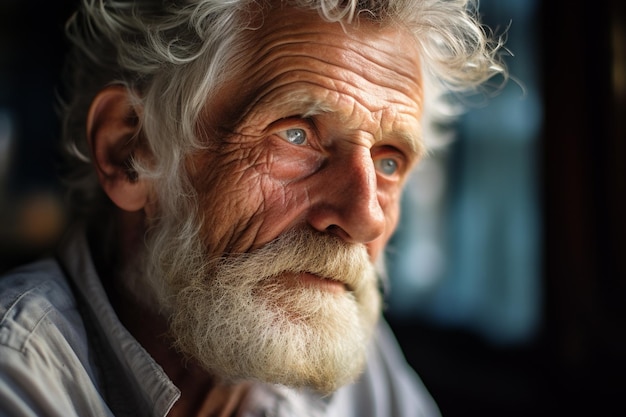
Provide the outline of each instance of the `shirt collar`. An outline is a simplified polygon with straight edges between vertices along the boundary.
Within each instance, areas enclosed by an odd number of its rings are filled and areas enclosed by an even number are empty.
[[[180,396],[180,391],[168,377],[161,367],[120,322],[109,300],[96,271],[91,257],[84,227],[80,226],[74,226],[61,246],[59,257],[89,308],[94,312],[92,316],[99,331],[118,361],[143,401],[151,416],[165,416]]]

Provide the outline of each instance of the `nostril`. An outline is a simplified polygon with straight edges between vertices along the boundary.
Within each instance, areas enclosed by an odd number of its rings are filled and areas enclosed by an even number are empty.
[[[339,226],[335,224],[331,224],[325,229],[327,233],[331,234],[338,237],[345,239],[347,237],[347,233]]]
[[[340,227],[334,224],[332,224],[325,228],[328,233],[334,234],[338,232],[337,231],[341,228]]]

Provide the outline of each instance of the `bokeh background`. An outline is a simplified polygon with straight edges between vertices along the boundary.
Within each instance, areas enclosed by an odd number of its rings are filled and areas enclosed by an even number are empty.
[[[621,0],[481,0],[482,19],[498,33],[506,33],[511,54],[505,58],[514,78],[496,97],[477,102],[454,126],[455,138],[421,164],[410,183],[404,199],[402,224],[389,246],[390,289],[386,314],[408,358],[439,404],[444,416],[551,416],[626,415],[626,255],[626,7]],[[77,0],[38,1],[0,0],[0,272],[50,252],[68,222],[61,185],[56,174],[59,167],[55,91],[65,52],[63,25]]]

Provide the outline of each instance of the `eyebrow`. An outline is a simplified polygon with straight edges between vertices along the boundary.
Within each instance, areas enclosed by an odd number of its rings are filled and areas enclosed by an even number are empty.
[[[404,130],[392,132],[389,136],[400,142],[405,144],[418,159],[422,157],[427,154],[427,149],[423,137],[421,130],[415,129],[416,130],[406,131]]]
[[[307,95],[295,95],[286,100],[281,102],[278,106],[292,110],[294,114],[305,118],[323,114],[333,113],[337,111],[323,101]]]

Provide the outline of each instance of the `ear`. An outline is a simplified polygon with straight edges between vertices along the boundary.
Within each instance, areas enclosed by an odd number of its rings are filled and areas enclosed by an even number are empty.
[[[146,180],[138,177],[136,172],[132,168],[132,160],[141,152],[136,111],[130,103],[128,91],[124,86],[108,86],[100,91],[93,100],[87,116],[87,137],[100,184],[113,203],[123,210],[128,211],[136,211],[144,208],[148,199],[148,189]]]

